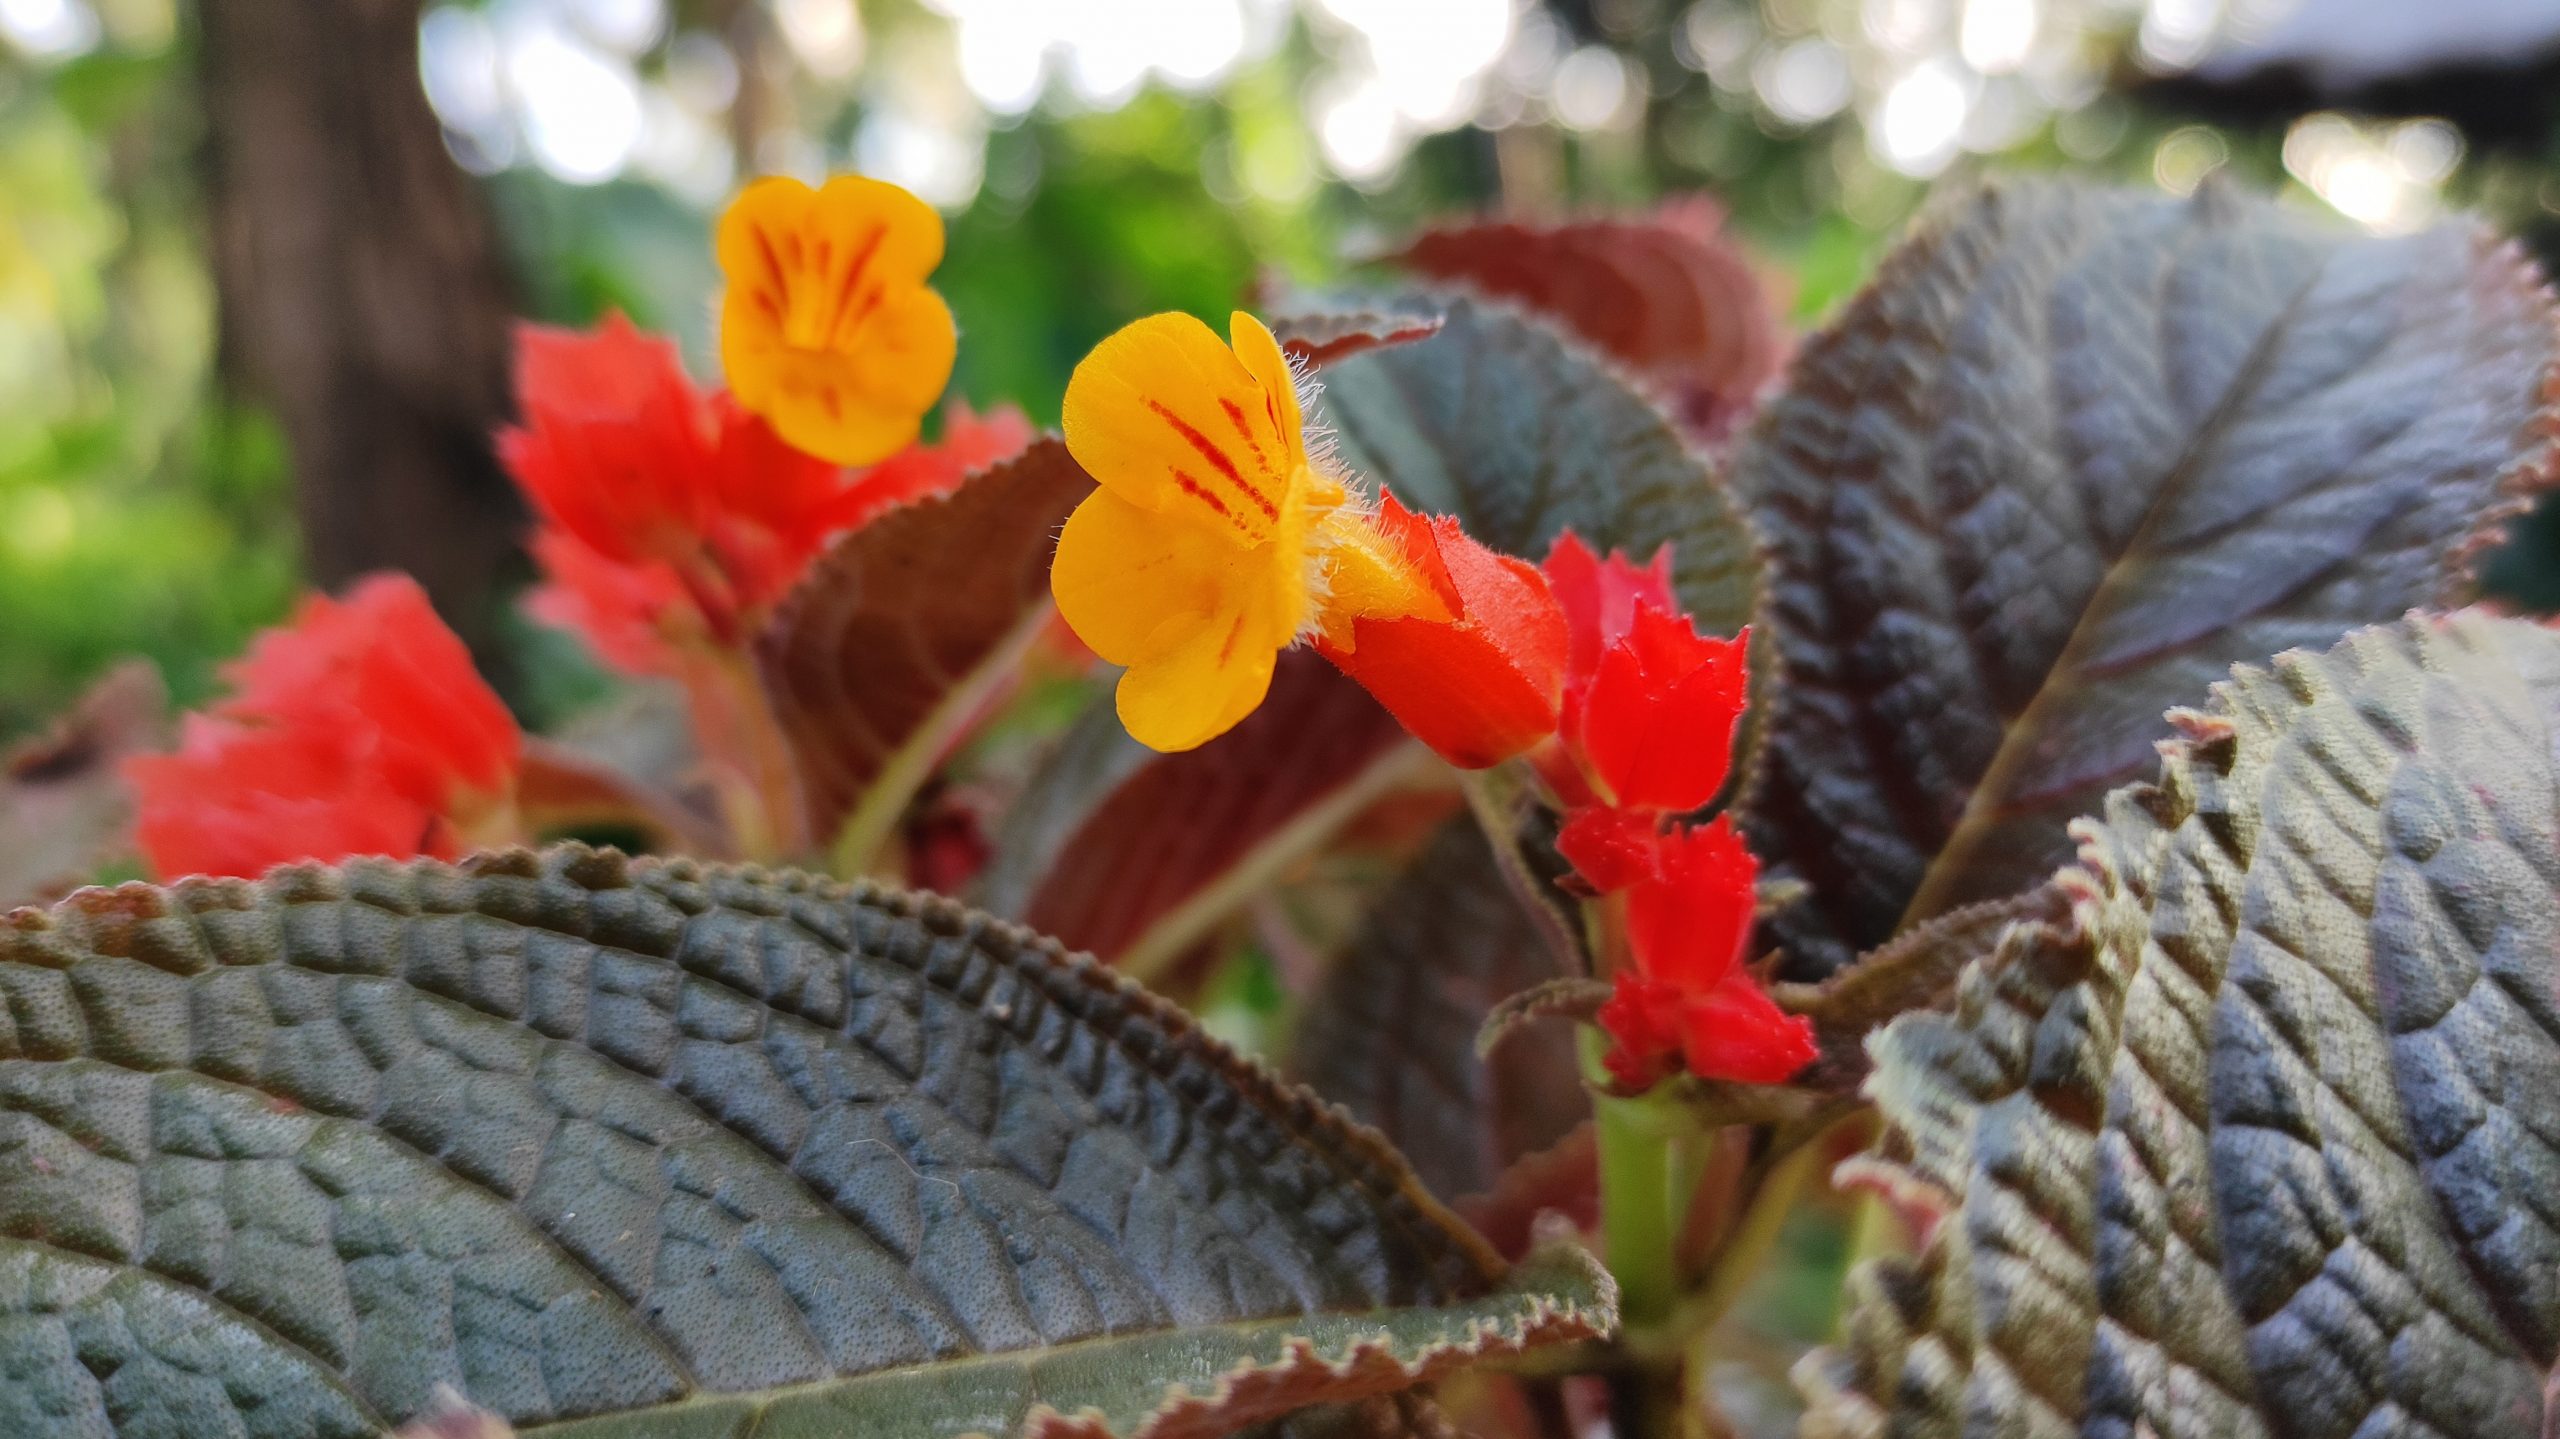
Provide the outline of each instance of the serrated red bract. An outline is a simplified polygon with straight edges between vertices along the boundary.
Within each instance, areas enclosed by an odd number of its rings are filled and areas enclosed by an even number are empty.
[[[1571,688],[1584,686],[1596,670],[1603,654],[1633,627],[1635,612],[1641,605],[1676,614],[1681,608],[1670,586],[1670,547],[1662,545],[1647,564],[1639,568],[1621,552],[1612,551],[1604,560],[1569,529],[1554,542],[1542,570],[1569,624]]]
[[[1808,1021],[1779,1011],[1742,963],[1756,911],[1757,864],[1727,821],[1666,832],[1659,840],[1655,873],[1627,890],[1626,930],[1633,963],[1616,975],[1614,992],[1596,1018],[1614,1042],[1605,1062],[1622,1084],[1642,1088],[1678,1067],[1703,1077],[1759,1083],[1780,1083],[1815,1056]]]
[[[1496,553],[1466,536],[1453,518],[1415,515],[1390,496],[1383,498],[1377,522],[1440,599],[1449,616],[1360,617],[1352,622],[1348,647],[1319,636],[1317,648],[1387,708],[1411,733],[1459,768],[1483,769],[1523,752],[1556,731],[1569,641],[1564,617],[1538,568]]]
[[[1747,628],[1729,640],[1698,635],[1684,615],[1639,605],[1630,630],[1607,651],[1565,717],[1565,740],[1581,755],[1589,773],[1619,806],[1674,811],[1693,810],[1712,800],[1729,774],[1732,739],[1747,700]]]
[[[371,854],[451,856],[459,846],[463,820],[503,803],[520,766],[523,737],[502,703],[473,669],[467,650],[433,611],[422,590],[406,576],[382,575],[362,580],[341,600],[312,596],[286,626],[266,632],[228,673],[235,693],[185,724],[177,752],[129,760],[125,773],[138,794],[138,840],[158,872],[257,875],[278,862]]]
[[[524,422],[499,436],[500,455],[542,520],[531,545],[549,581],[531,601],[536,616],[578,628],[608,661],[626,669],[665,672],[675,648],[702,643],[734,647],[747,639],[832,537],[897,504],[950,489],[972,471],[1018,450],[1030,437],[1028,421],[1007,406],[981,417],[955,404],[941,444],[915,445],[869,469],[849,470],[798,451],[726,393],[700,391],[687,379],[672,341],[643,333],[617,314],[587,333],[528,326],[519,331],[516,384]]]
[[[1603,894],[1617,892],[1658,874],[1660,862],[1660,814],[1591,804],[1567,813],[1556,841],[1558,852],[1593,890]]]

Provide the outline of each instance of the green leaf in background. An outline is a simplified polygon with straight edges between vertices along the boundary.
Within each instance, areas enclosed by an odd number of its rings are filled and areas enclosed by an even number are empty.
[[[1535,562],[1567,527],[1598,549],[1624,548],[1641,560],[1665,542],[1674,545],[1674,586],[1701,627],[1728,634],[1752,620],[1757,568],[1752,538],[1722,489],[1663,413],[1590,349],[1505,306],[1452,295],[1441,331],[1426,339],[1357,354],[1325,368],[1317,419],[1335,430],[1342,462],[1419,509],[1456,516],[1473,539]]]
[[[832,846],[840,872],[861,872],[952,745],[996,698],[1053,612],[1048,575],[1056,532],[1094,484],[1056,438],[1039,439],[1020,455],[973,476],[955,492],[899,507],[842,537],[812,564],[755,645],[758,665],[779,727],[794,754],[813,834]]]
[[[2236,674],[2201,712],[2182,711],[2157,782],[2118,790],[2081,834],[2080,865],[2057,878],[2067,914],[2013,925],[1961,979],[1955,1011],[1901,1017],[1876,1039],[1875,1095],[1889,1127],[1869,1173],[1936,1222],[1922,1255],[1861,1270],[1845,1346],[1801,1370],[1818,1400],[1809,1435],[2153,1434],[2165,1439],[2423,1434],[2468,1439],[2544,1434],[2544,1381],[2560,1345],[2560,636],[2536,625],[2472,615],[2416,618]]]
[[[1756,849],[1812,894],[1772,923],[1798,975],[1822,976],[1911,924],[2033,884],[2068,856],[2063,824],[2150,763],[2159,710],[2241,663],[2391,619],[2463,585],[2467,561],[2520,486],[2542,480],[2555,330],[2550,298],[2522,255],[2467,224],[2376,238],[2210,184],[2193,199],[2020,181],[1977,190],[1921,225],[1856,302],[1802,349],[1786,385],[1739,447],[1730,475],[1770,545],[1770,635],[1782,670],[1750,820]]]
[[[1610,1287],[1578,1251],[1550,1253],[1510,1271],[1430,1198],[1385,1145],[1201,1036],[1187,1016],[1044,940],[931,897],[567,846],[469,861],[283,868],[266,879],[96,890],[0,924],[0,1256],[0,1432],[22,1439],[108,1434],[375,1436],[453,1392],[535,1436],[887,1436],[1210,1433],[1312,1404],[1388,1393],[1475,1359],[1607,1331]]]

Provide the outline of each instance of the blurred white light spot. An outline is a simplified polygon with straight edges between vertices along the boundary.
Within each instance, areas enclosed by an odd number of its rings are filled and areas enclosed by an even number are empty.
[[[1804,38],[1763,54],[1751,69],[1752,84],[1761,101],[1773,116],[1792,125],[1808,125],[1838,114],[1852,99],[1852,79],[1847,61],[1840,48],[1824,38]]]
[[[1961,54],[1968,64],[1986,75],[2006,73],[2023,67],[2033,50],[2038,21],[2037,0],[1966,0],[1959,40]]]
[[[824,78],[841,78],[852,73],[860,64],[865,44],[861,20],[852,0],[775,0],[774,13],[786,43],[810,71]]]
[[[538,165],[559,179],[578,184],[600,183],[617,175],[629,164],[642,139],[643,117],[637,82],[627,63],[606,56],[549,24],[531,23],[505,37],[504,75],[520,109],[524,134]]]
[[[2420,140],[2408,148],[2416,153],[2405,156],[2396,144],[2401,125],[2384,137],[2338,114],[2324,112],[2299,119],[2288,131],[2282,149],[2284,167],[2340,213],[2380,233],[2406,233],[2432,220],[2440,207],[2435,185],[2452,170],[2439,141]]]
[[[725,197],[735,180],[733,148],[699,113],[665,90],[652,89],[644,97],[644,134],[635,159],[636,168],[686,200],[709,208]]]
[[[2154,154],[2154,178],[2164,189],[2181,196],[2191,195],[2208,175],[2225,164],[2228,158],[2227,144],[2217,132],[2202,126],[2187,126],[2174,131],[2160,142]]]
[[[2207,52],[2222,17],[2222,0],[2148,0],[2138,34],[2138,54],[2145,63],[2159,70],[2182,70],[2195,64]]]
[[[1029,4],[1004,5],[1003,0],[978,0],[955,15],[955,35],[958,64],[963,83],[984,108],[1000,116],[1026,113],[1039,97],[1046,79],[1047,53],[1053,38]]]
[[[1400,156],[1405,138],[1396,106],[1377,85],[1349,85],[1317,104],[1317,135],[1327,163],[1338,174],[1355,181],[1375,180],[1386,174]]]
[[[892,108],[876,109],[864,120],[855,138],[855,164],[862,173],[898,184],[941,209],[957,209],[975,196],[983,179],[985,154],[984,135],[974,132],[962,133]]]
[[[1861,15],[1863,27],[1876,46],[1894,57],[1916,54],[1942,33],[1946,20],[1947,0],[1865,0]]]
[[[569,13],[576,28],[593,42],[627,56],[649,49],[658,40],[666,21],[664,0],[554,0]]]
[[[1758,21],[1752,8],[1733,5],[1727,0],[1698,0],[1685,13],[1673,39],[1674,56],[1687,67],[1705,73],[1721,87],[1737,88],[1761,38]]]
[[[1556,117],[1569,128],[1585,131],[1603,130],[1632,115],[1630,82],[1624,62],[1608,47],[1595,45],[1577,48],[1558,65],[1553,83],[1552,102]]]
[[[2428,186],[2439,186],[2452,175],[2464,154],[2464,141],[2458,130],[2445,120],[2430,118],[2408,120],[2394,128],[2386,144],[2391,157],[2412,180]]]
[[[101,35],[98,18],[81,0],[0,0],[0,32],[14,47],[36,59],[65,59],[85,52],[96,45]]]
[[[736,60],[726,44],[713,35],[699,31],[689,31],[678,36],[669,48],[663,71],[671,95],[687,109],[702,117],[724,114],[736,99],[740,78]]]
[[[1111,109],[1131,99],[1152,76],[1180,89],[1200,89],[1216,82],[1257,46],[1256,19],[1272,19],[1246,0],[928,0],[932,7],[953,18],[962,81],[983,106],[998,114],[1021,114],[1033,107],[1054,67],[1086,105]]]
[[[433,109],[448,128],[479,138],[488,130],[506,122],[505,94],[499,71],[499,52],[496,38],[479,12],[443,4],[425,15],[420,26],[420,67],[423,87]]]
[[[1895,82],[1885,94],[1871,131],[1871,142],[1881,159],[1894,169],[1917,178],[1931,176],[1943,169],[1956,153],[1971,102],[1967,84],[1953,67],[1939,60],[1921,64]]]
[[[1363,37],[1371,72],[1396,113],[1415,126],[1436,131],[1464,122],[1476,99],[1479,80],[1499,61],[1515,30],[1512,0],[1317,0],[1319,7]]]

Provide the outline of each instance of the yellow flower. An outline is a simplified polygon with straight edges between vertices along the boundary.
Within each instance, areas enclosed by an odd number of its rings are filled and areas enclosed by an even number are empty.
[[[1064,428],[1068,449],[1101,486],[1072,514],[1060,538],[1051,581],[1061,613],[1078,635],[1106,660],[1128,667],[1117,692],[1119,714],[1131,735],[1159,751],[1189,750],[1234,726],[1262,702],[1279,652],[1307,634],[1348,650],[1353,618],[1445,611],[1398,545],[1375,527],[1344,481],[1310,460],[1294,378],[1275,338],[1257,319],[1240,311],[1231,317],[1231,346],[1191,315],[1161,314],[1137,321],[1104,340],[1075,370],[1064,401]]]
[[[719,224],[714,249],[728,283],[721,315],[721,358],[730,388],[741,407],[766,419],[786,441],[812,455],[847,466],[883,459],[915,439],[922,417],[944,390],[956,355],[956,331],[946,304],[924,283],[943,255],[943,225],[933,209],[898,186],[848,174],[832,178],[819,190],[783,176],[758,180],[738,194]]]

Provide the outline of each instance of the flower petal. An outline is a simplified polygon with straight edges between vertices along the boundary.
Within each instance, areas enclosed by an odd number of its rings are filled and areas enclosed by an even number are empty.
[[[1631,629],[1604,654],[1584,689],[1568,705],[1566,737],[1613,800],[1623,806],[1677,811],[1695,809],[1712,800],[1730,772],[1732,738],[1747,702],[1747,629],[1731,640],[1699,636],[1684,616],[1646,606],[1637,607]]]
[[[1079,503],[1061,532],[1051,574],[1052,590],[1062,616],[1082,640],[1104,659],[1123,666],[1141,664],[1214,622],[1217,616],[1240,609],[1238,572],[1247,565],[1232,549],[1203,535],[1187,515],[1168,515],[1142,509],[1109,490],[1098,490]]]
[[[1757,864],[1726,818],[1676,831],[1662,836],[1658,878],[1638,883],[1628,893],[1627,933],[1637,966],[1648,976],[1700,993],[1738,971],[1756,917]]]
[[[1102,486],[1142,509],[1185,514],[1239,546],[1258,545],[1271,537],[1307,463],[1302,435],[1295,426],[1282,427],[1281,416],[1296,414],[1293,395],[1283,405],[1254,370],[1197,318],[1169,312],[1136,321],[1102,341],[1075,369],[1065,397],[1062,423],[1070,452]]]
[[[1131,736],[1153,749],[1169,753],[1191,749],[1231,729],[1259,705],[1269,690],[1278,652],[1288,640],[1285,632],[1275,637],[1250,611],[1219,615],[1208,625],[1189,624],[1188,617],[1168,621],[1163,633],[1180,635],[1176,642],[1129,669],[1121,679],[1116,695],[1119,717]]]
[[[779,177],[760,180],[743,191],[720,221],[715,250],[728,281],[721,321],[722,365],[741,404],[766,418],[793,444],[838,464],[868,464],[913,440],[922,416],[945,386],[956,354],[956,334],[946,305],[924,283],[944,251],[942,223],[931,207],[894,185],[857,176],[837,176],[819,190]]]

